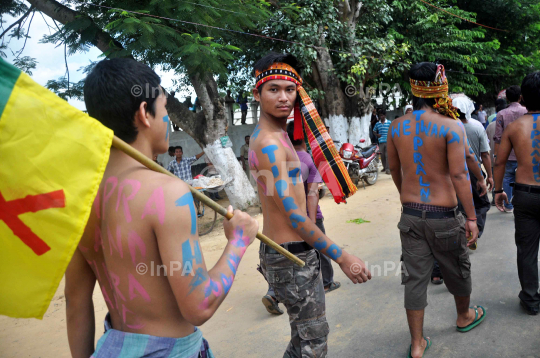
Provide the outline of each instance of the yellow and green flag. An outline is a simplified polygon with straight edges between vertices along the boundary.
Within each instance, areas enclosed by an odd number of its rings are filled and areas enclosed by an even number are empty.
[[[27,75],[0,58],[0,314],[21,318],[42,318],[48,307],[85,228],[91,208],[108,161],[113,135],[112,131],[36,83]]]

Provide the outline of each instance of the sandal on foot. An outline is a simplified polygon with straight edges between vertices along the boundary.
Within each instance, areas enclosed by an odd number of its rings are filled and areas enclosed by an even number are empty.
[[[485,319],[486,315],[486,309],[481,306],[475,306],[473,307],[469,307],[475,310],[475,318],[473,322],[467,326],[466,327],[462,327],[456,326],[458,332],[467,332],[471,330],[477,326]],[[478,318],[479,315],[478,308],[481,308],[483,312],[482,317]]]
[[[339,282],[333,282],[327,287],[325,287],[325,293],[328,293],[341,287],[341,283]]]
[[[425,350],[424,348],[423,356],[430,347],[431,345],[431,339],[428,339],[424,337],[424,341],[425,339],[427,344]],[[410,345],[409,353],[408,354],[408,358],[412,358],[412,345]]]
[[[280,315],[284,313],[279,307],[278,303],[274,298],[269,295],[265,295],[262,299],[262,302],[268,312],[275,315]]]
[[[431,282],[432,284],[439,285],[444,283],[444,279],[439,277],[439,280],[434,280],[432,277]]]

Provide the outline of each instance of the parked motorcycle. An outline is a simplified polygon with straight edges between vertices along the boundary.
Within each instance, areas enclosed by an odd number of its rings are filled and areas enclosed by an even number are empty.
[[[358,145],[353,146],[351,143],[344,143],[339,150],[339,153],[346,167],[351,178],[356,185],[362,180],[369,185],[374,185],[378,179],[379,147],[376,143],[366,148],[363,148]],[[359,143],[364,143],[365,139],[361,139]]]

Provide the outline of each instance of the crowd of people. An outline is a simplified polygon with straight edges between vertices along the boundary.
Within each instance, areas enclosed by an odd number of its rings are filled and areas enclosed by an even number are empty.
[[[538,256],[540,228],[540,71],[527,76],[521,85],[506,89],[507,106],[498,101],[492,150],[482,123],[476,124],[465,98],[451,100],[444,66],[426,62],[413,65],[409,73],[413,102],[404,115],[388,123],[382,110],[373,131],[384,149],[383,170],[391,175],[402,202],[402,216],[397,224],[401,241],[405,309],[411,336],[408,357],[421,357],[433,342],[423,332],[424,310],[427,305],[427,287],[435,267],[441,271],[436,278],[454,296],[457,313],[455,330],[467,333],[485,320],[489,312],[480,305],[470,306],[472,286],[469,250],[476,248],[485,224],[488,186],[494,192],[497,209],[515,215],[518,276],[521,284],[520,301],[527,314],[537,315],[540,301],[538,290]],[[114,147],[82,238],[66,272],[67,327],[71,352],[74,357],[130,357],[147,356],[214,357],[198,326],[211,319],[229,292],[246,249],[253,242],[259,227],[258,221],[237,210],[231,220],[224,220],[224,234],[228,241],[218,262],[208,270],[197,234],[197,219],[190,190],[184,182],[149,170]],[[264,234],[306,263],[298,267],[267,244],[259,244],[260,270],[269,287],[262,300],[269,313],[282,314],[280,303],[286,308],[292,336],[283,357],[327,357],[330,327],[326,319],[325,294],[340,287],[333,279],[332,260],[354,284],[368,283],[372,277],[364,262],[327,236],[317,199],[320,177],[316,166],[331,140],[304,88],[298,60],[290,54],[269,53],[254,65],[256,83],[252,94],[262,110],[259,122],[242,149],[242,163],[256,183],[262,209]],[[156,98],[131,95],[130,88],[133,83],[145,83],[159,88],[160,79],[150,68],[131,59],[115,59],[98,62],[85,81],[84,96],[116,95],[118,102],[100,101],[100,109],[87,105],[88,113],[116,132],[118,136],[150,158],[168,149],[166,98],[162,93]],[[94,348],[94,314],[92,296],[97,279],[109,311],[105,320],[105,333]],[[190,166],[200,155],[184,159],[182,148],[174,148],[175,159],[167,167],[181,179],[191,178]],[[303,128],[316,151],[312,157],[307,153],[300,120],[287,125],[287,119],[297,102],[305,122],[322,124]],[[142,274],[136,270],[141,263],[149,265],[155,261],[172,270],[166,275]],[[125,115],[112,119],[101,116],[112,106]],[[174,274],[173,263],[190,267],[190,274]],[[481,107],[476,115],[489,123]],[[495,159],[492,175],[491,153]]]

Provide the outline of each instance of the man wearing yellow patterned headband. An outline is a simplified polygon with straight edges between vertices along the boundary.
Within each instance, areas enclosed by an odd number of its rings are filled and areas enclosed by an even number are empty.
[[[263,213],[263,233],[307,263],[304,267],[293,266],[290,262],[270,247],[260,244],[260,269],[279,302],[284,304],[288,311],[291,328],[291,339],[283,357],[327,357],[329,327],[325,314],[325,297],[319,255],[323,254],[335,261],[354,284],[368,281],[372,278],[363,261],[348,253],[327,237],[308,216],[306,212],[306,198],[301,174],[300,161],[286,132],[287,119],[297,102],[297,93],[305,96],[295,56],[287,54],[270,53],[255,64],[256,86],[253,91],[254,97],[261,104],[261,113],[260,120],[251,137],[249,152],[249,161],[251,173],[256,179]],[[330,140],[323,126],[316,131],[322,131],[321,141]],[[314,116],[317,111],[312,106],[301,107]],[[300,115],[299,111],[295,110],[295,115]]]
[[[388,159],[392,177],[399,192],[402,204],[402,215],[398,224],[402,245],[402,260],[403,268],[402,283],[405,287],[405,305],[411,337],[409,356],[420,357],[431,344],[430,339],[423,336],[424,309],[427,305],[427,287],[435,258],[439,262],[448,290],[454,295],[458,315],[456,323],[458,332],[469,332],[486,318],[486,312],[481,306],[469,308],[470,296],[472,288],[468,247],[476,243],[478,232],[466,159],[466,155],[469,149],[465,132],[456,112],[448,95],[448,84],[443,66],[425,62],[414,65],[409,72],[413,97],[413,112],[393,121],[388,134]],[[467,217],[458,212],[456,194],[463,204]]]

